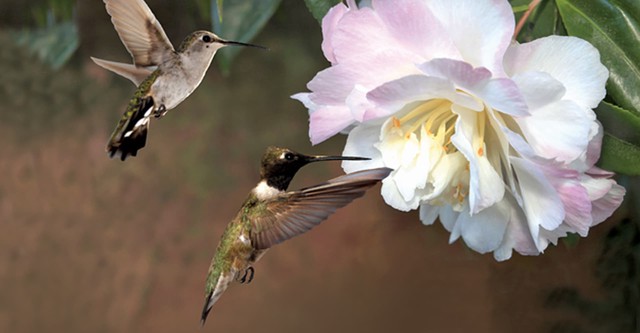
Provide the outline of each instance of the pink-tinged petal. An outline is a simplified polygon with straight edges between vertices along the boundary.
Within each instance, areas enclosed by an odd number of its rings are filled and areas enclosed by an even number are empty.
[[[597,120],[595,121],[597,128],[596,133],[590,141],[588,145],[586,155],[586,159],[585,163],[587,168],[593,167],[600,157],[602,142],[603,137],[604,133],[601,123]]]
[[[482,87],[478,91],[478,96],[482,98],[489,106],[503,113],[516,117],[522,117],[529,116],[530,112],[528,107],[516,84],[512,80],[504,78],[490,80]]]
[[[318,106],[310,100],[310,93],[298,93],[291,96],[290,97],[299,101],[303,103],[304,106],[310,110],[313,110]]]
[[[565,211],[565,218],[564,222],[570,226],[576,232],[581,236],[586,237],[592,224],[592,205],[587,190],[576,181],[565,181],[556,188],[564,205]]]
[[[529,109],[534,110],[560,100],[565,95],[565,89],[561,82],[560,82],[547,73],[541,72],[525,72],[527,73],[517,74],[512,77],[512,80],[516,83],[524,98]]]
[[[593,226],[603,221],[611,215],[621,204],[626,191],[622,186],[616,184],[614,180],[606,178],[597,178],[586,175],[581,179],[581,183],[588,192],[589,198],[592,202],[592,210]]]
[[[516,119],[526,139],[537,154],[545,158],[554,159],[565,162],[570,162],[579,157],[586,151],[589,140],[589,135],[593,118],[585,116],[585,110],[580,106],[568,100],[563,100],[532,111],[532,116],[530,117]],[[587,111],[592,113],[591,109]]]
[[[332,63],[336,63],[336,60],[333,51],[332,39],[337,25],[344,15],[349,9],[342,3],[340,3],[330,9],[322,20],[322,27],[323,41],[321,45],[322,50],[326,58]]]
[[[312,91],[311,100],[318,105],[329,105],[344,104],[346,99],[352,92],[355,86],[359,86],[359,89],[370,90],[386,82],[408,75],[420,73],[412,62],[408,62],[400,56],[391,54],[378,54],[365,61],[361,59],[339,63],[320,72],[307,84],[308,89]]]
[[[595,225],[602,222],[612,215],[615,210],[620,206],[623,200],[626,193],[625,188],[617,184],[613,180],[609,180],[613,183],[610,191],[604,196],[596,201],[592,202],[592,211],[593,225]]]
[[[398,79],[387,82],[372,90],[367,94],[367,98],[372,102],[376,103],[379,110],[385,110],[380,112],[384,112],[387,114],[376,114],[379,116],[389,115],[399,110],[407,104],[417,101],[424,101],[436,98],[452,97],[455,92],[455,88],[451,82],[445,79],[434,77],[430,77],[423,75],[409,75]]]
[[[540,237],[540,228],[542,227],[548,230],[554,230],[563,222],[565,215],[564,207],[560,198],[554,187],[550,183],[539,168],[534,164],[521,158],[511,157],[511,162],[519,181],[520,194],[523,201],[523,207],[531,235],[540,251],[544,250],[548,243]]]
[[[429,205],[429,204],[424,203],[420,205],[420,207],[419,214],[421,222],[425,225],[432,225],[435,221],[438,216],[440,208],[441,207]]]
[[[455,107],[455,104],[452,110],[459,116],[455,126],[455,134],[451,137],[451,141],[454,145],[465,157],[469,161],[470,165],[469,202],[471,214],[476,214],[486,208],[495,204],[503,198],[505,187],[501,177],[489,162],[486,157],[486,146],[477,147],[473,146],[474,138],[473,136],[476,130],[478,113],[473,111]],[[480,116],[485,117],[481,113]]]
[[[447,37],[452,40],[464,60],[476,67],[486,67],[496,76],[504,76],[502,65],[502,56],[510,43],[514,29],[514,18],[512,10],[508,2],[501,0],[478,1],[474,0],[462,0],[453,2],[449,0],[435,0],[426,2],[433,15],[437,18],[447,32]]]
[[[487,253],[495,250],[501,245],[510,217],[510,208],[507,201],[503,200],[490,207],[487,208],[476,214],[471,215],[468,206],[460,213],[456,222],[452,235],[457,234],[461,235],[466,244],[472,249],[480,253]]]
[[[419,69],[429,76],[433,76],[449,80],[458,86],[468,90],[472,90],[479,85],[484,83],[491,78],[491,72],[487,69],[483,67],[474,68],[471,64],[461,61],[449,59],[433,59],[433,60],[418,65]]]
[[[351,110],[352,115],[351,115],[353,119],[361,123],[364,119],[365,112],[373,107],[372,103],[367,99],[368,89],[359,84],[356,84],[352,91],[347,97],[345,101],[346,106]]]
[[[448,32],[442,24],[430,11],[425,1],[406,0],[382,1],[377,0],[371,3],[374,9],[384,23],[391,36],[395,38],[403,47],[421,56],[425,59],[442,58],[447,58],[462,59],[462,58],[452,39],[449,38]]]
[[[395,37],[391,35],[385,24],[380,18],[376,12],[370,8],[362,8],[360,9],[351,11],[342,17],[339,24],[334,31],[332,39],[333,51],[337,63],[342,63],[351,60],[355,60],[363,61],[370,57],[374,57],[381,54],[393,55],[408,59],[413,63],[423,62],[425,59],[405,48]]]
[[[324,141],[338,133],[353,123],[350,110],[346,107],[342,106],[329,106],[327,107],[319,108],[310,114],[309,133],[310,139],[312,144],[315,145]]]
[[[435,59],[417,66],[427,75],[450,80],[458,87],[478,97],[491,107],[509,115],[518,116],[525,116],[529,115],[528,107],[516,84],[512,80],[505,78],[491,79],[491,72],[484,67],[474,68],[468,63],[449,59]]]
[[[595,108],[605,96],[605,84],[608,77],[608,70],[601,64],[599,53],[591,44],[579,38],[564,36],[549,36],[523,44],[514,44],[507,50],[504,60],[505,71],[510,76],[531,71],[546,72],[563,84],[566,90],[565,99],[573,100],[584,108]]]
[[[521,209],[511,196],[505,196],[505,200],[507,200],[510,208],[510,220],[507,227],[503,241],[499,248],[494,251],[494,258],[499,261],[503,261],[509,259],[512,254],[512,249],[523,255],[538,255],[540,252],[533,240],[526,217]]]

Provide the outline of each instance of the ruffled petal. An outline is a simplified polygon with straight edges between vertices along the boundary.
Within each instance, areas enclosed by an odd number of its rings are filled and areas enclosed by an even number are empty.
[[[486,157],[486,148],[484,145],[480,146],[474,146],[474,134],[477,127],[477,121],[478,113],[460,108],[453,108],[459,117],[455,126],[455,134],[451,137],[451,141],[470,163],[470,173],[469,196],[470,210],[473,215],[477,213],[501,200],[504,194],[505,187],[501,177],[489,162]]]
[[[548,242],[540,236],[540,228],[542,227],[548,230],[553,230],[560,226],[564,219],[565,213],[562,202],[554,187],[552,186],[539,168],[533,163],[520,158],[511,157],[511,162],[519,181],[520,194],[523,201],[523,208],[528,224],[529,230],[539,251],[543,251],[546,247]]]
[[[463,60],[476,67],[484,67],[488,69],[496,76],[504,76],[502,61],[502,57],[511,42],[515,24],[512,9],[507,1],[499,0],[480,1],[474,0],[462,0],[453,2],[449,0],[435,0],[426,2],[433,15],[437,18],[447,32],[447,38],[451,39],[457,48],[462,58],[456,60]]]
[[[593,226],[603,221],[611,215],[621,204],[626,191],[623,187],[615,183],[615,181],[607,178],[593,177],[586,175],[581,179],[582,186],[584,186],[588,193],[590,200],[592,200],[592,210]]]
[[[327,60],[328,60],[332,63],[336,63],[335,54],[334,56],[333,49],[332,40],[336,27],[338,23],[349,9],[349,8],[342,3],[338,3],[338,4],[330,9],[329,10],[322,20],[322,28],[323,40],[321,46],[321,48]]]
[[[322,142],[338,133],[353,123],[350,110],[346,107],[342,106],[330,106],[326,107],[320,108],[310,114],[309,134],[311,142],[314,145]]]
[[[370,91],[366,96],[370,101],[374,102],[379,110],[375,117],[387,116],[396,112],[406,105],[416,101],[424,101],[436,98],[452,98],[455,93],[455,88],[452,83],[448,80],[436,77],[430,77],[423,75],[409,75],[398,79],[387,82]],[[372,115],[368,115],[366,119],[373,119]]]
[[[448,59],[435,59],[417,66],[418,68],[428,75],[450,80],[458,87],[483,100],[487,105],[504,113],[515,116],[525,116],[529,115],[528,107],[516,84],[512,80],[504,78],[492,79],[492,73],[484,67],[474,68],[466,62]]]
[[[434,223],[438,216],[440,207],[434,206],[427,204],[424,203],[420,205],[420,209],[419,213],[420,219],[424,225],[431,225]]]
[[[525,137],[537,155],[550,159],[556,159],[563,162],[570,162],[578,158],[586,151],[589,140],[589,136],[594,118],[585,116],[585,110],[580,106],[568,100],[562,100],[531,111],[532,115],[528,117],[516,119]]]
[[[345,173],[351,173],[362,170],[385,167],[379,150],[374,147],[374,143],[378,142],[379,138],[381,125],[373,123],[368,123],[357,126],[349,133],[343,152],[343,156],[359,156],[371,158],[370,160],[360,161],[342,161],[342,167]]]
[[[504,63],[506,73],[510,76],[531,71],[547,73],[560,82],[566,90],[564,99],[571,100],[584,108],[595,108],[604,97],[606,93],[605,84],[608,77],[608,71],[601,62],[598,50],[586,41],[575,37],[563,36],[548,36],[528,43],[511,45],[505,54]]]
[[[501,245],[510,217],[510,209],[506,201],[502,201],[476,214],[471,215],[467,206],[459,215],[452,233],[452,237],[457,237],[458,233],[470,248],[480,253],[487,253],[495,250]]]
[[[425,1],[406,0],[382,1],[372,1],[372,7],[385,25],[390,35],[406,49],[421,56],[425,59],[442,58],[449,58],[462,59],[462,58],[453,40],[449,38],[448,32],[440,21],[432,14]]]

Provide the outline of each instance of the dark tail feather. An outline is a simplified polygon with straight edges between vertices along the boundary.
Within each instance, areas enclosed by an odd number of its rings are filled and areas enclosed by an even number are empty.
[[[154,100],[150,97],[136,99],[134,103],[129,106],[114,131],[107,146],[107,151],[110,158],[118,157],[123,161],[129,156],[136,156],[138,150],[145,146],[149,124],[150,116],[154,106]]]
[[[136,156],[138,150],[144,147],[146,143],[147,134],[148,130],[148,124],[135,128],[129,136],[123,137],[118,141],[113,141],[109,142],[107,149],[110,158],[119,157],[123,161],[129,156]]]
[[[203,327],[206,321],[206,319],[208,315],[212,308],[213,307],[209,306],[210,300],[212,296],[213,292],[213,290],[205,299],[205,301],[201,317],[201,327]]]

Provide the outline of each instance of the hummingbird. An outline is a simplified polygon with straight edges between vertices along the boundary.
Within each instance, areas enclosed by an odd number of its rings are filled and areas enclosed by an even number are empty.
[[[174,48],[157,19],[143,0],[103,0],[115,29],[124,45],[133,58],[133,64],[121,63],[90,57],[96,64],[132,81],[137,87],[135,92],[111,136],[106,149],[111,158],[118,156],[123,162],[129,155],[136,156],[138,150],[145,146],[150,117],[160,118],[187,98],[200,84],[216,53],[220,48],[231,45],[265,48],[258,45],[225,40],[208,31],[196,31],[187,36],[176,50]]]
[[[300,168],[312,162],[336,160],[368,160],[370,158],[342,156],[307,156],[285,148],[269,147],[262,157],[259,182],[251,191],[234,218],[227,226],[222,236],[208,271],[205,289],[205,301],[200,320],[203,326],[212,307],[232,281],[243,283],[252,281],[254,273],[253,264],[258,261],[270,247],[304,233],[319,224],[339,208],[364,195],[365,191],[389,175],[392,169],[380,168],[361,171],[338,177],[317,185],[294,191],[287,191],[290,182]]]

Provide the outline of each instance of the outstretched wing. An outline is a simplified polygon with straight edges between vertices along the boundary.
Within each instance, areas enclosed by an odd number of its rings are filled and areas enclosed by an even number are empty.
[[[365,191],[389,175],[392,169],[384,168],[373,169],[361,171],[335,178],[324,183],[297,191],[286,192],[266,204],[266,212],[258,217],[252,219],[252,226],[251,241],[253,246],[258,249],[265,249],[301,234],[319,224],[338,209],[345,206],[355,199],[364,195]]]
[[[156,66],[168,59],[175,50],[166,35],[162,27],[146,4],[143,0],[104,0],[107,12],[112,16],[111,20],[121,40],[131,55],[136,66]]]

